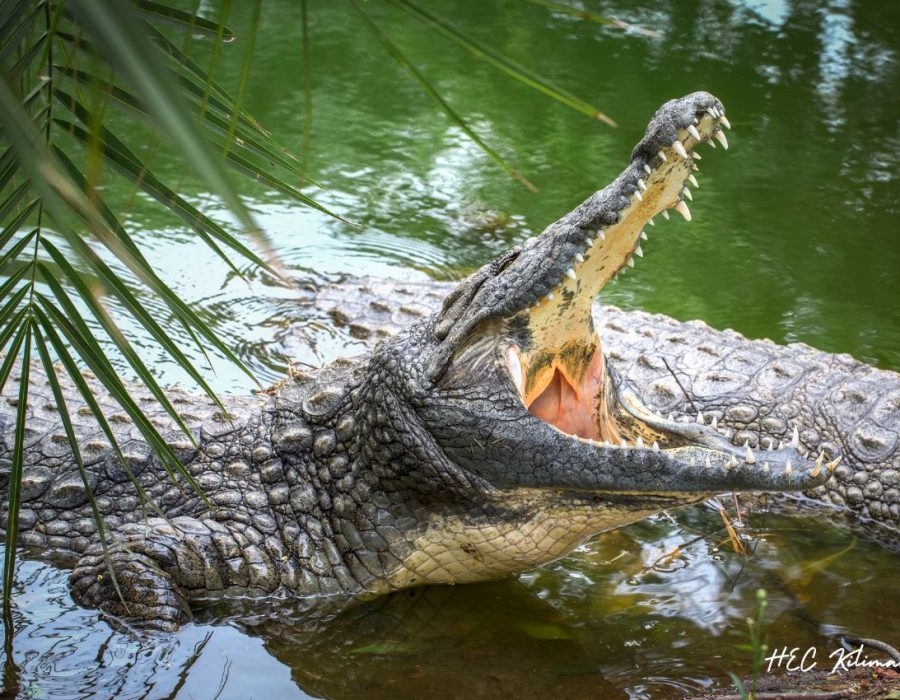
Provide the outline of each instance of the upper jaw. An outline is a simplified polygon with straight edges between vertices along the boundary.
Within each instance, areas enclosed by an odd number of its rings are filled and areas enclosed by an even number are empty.
[[[509,274],[515,275],[529,256],[543,260],[545,272],[534,284],[535,295],[523,295],[521,309],[529,307],[533,311],[545,306],[558,306],[567,295],[590,301],[624,267],[634,266],[634,256],[643,257],[641,241],[646,239],[645,226],[659,213],[668,218],[668,210],[673,208],[690,222],[691,214],[687,202],[694,198],[689,187],[696,186],[697,155],[694,148],[700,143],[721,143],[727,148],[723,127],[729,124],[721,102],[709,93],[699,92],[665,103],[651,119],[644,137],[633,150],[630,164],[612,184],[595,194],[582,205],[534,239],[530,239]]]
[[[443,375],[455,353],[472,331],[491,319],[510,319],[521,313],[547,313],[562,308],[585,319],[593,298],[614,275],[643,254],[640,244],[644,226],[657,214],[674,208],[689,220],[690,212],[684,199],[690,197],[688,187],[696,167],[693,149],[701,141],[723,140],[722,127],[728,124],[721,103],[709,93],[699,92],[665,103],[652,118],[644,137],[634,149],[630,164],[610,185],[591,196],[582,204],[522,247],[513,249],[465,280],[448,296],[434,326],[435,350],[428,362],[427,377],[436,382]],[[585,324],[568,324],[573,328]]]
[[[591,317],[592,300],[611,278],[634,263],[634,256],[643,256],[641,242],[648,237],[643,227],[659,212],[675,206],[687,217],[691,216],[682,198],[689,196],[688,181],[696,182],[693,172],[693,147],[719,133],[725,119],[722,104],[708,93],[698,93],[664,104],[652,119],[644,137],[633,151],[631,163],[616,181],[525,245],[525,249],[501,275],[518,275],[523,264],[536,257],[547,265],[543,277],[554,282],[551,291],[515,317],[524,319],[528,330],[527,341],[507,350],[507,360],[514,374],[521,375],[522,397],[531,412],[567,432],[589,439],[606,439],[616,443],[624,435],[603,405],[590,409],[593,420],[584,420],[590,400],[601,394],[605,377],[605,365]],[[582,242],[573,254],[571,244],[573,240]],[[602,226],[594,227],[598,219],[604,222]]]

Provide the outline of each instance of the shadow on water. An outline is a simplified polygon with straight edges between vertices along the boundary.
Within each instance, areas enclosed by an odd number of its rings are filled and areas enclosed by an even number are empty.
[[[597,697],[626,697],[624,692],[604,679],[600,666],[564,616],[516,580],[462,587],[434,587],[401,592],[357,607],[322,625],[307,627],[277,618],[254,625],[241,624],[250,634],[259,635],[274,658],[289,667],[298,686],[311,695],[330,698],[459,697],[572,697],[583,693]]]

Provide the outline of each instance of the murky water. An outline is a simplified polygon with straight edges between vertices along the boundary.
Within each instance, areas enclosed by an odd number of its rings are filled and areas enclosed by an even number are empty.
[[[800,341],[900,370],[900,184],[900,3],[840,0],[721,0],[608,2],[593,9],[659,32],[657,38],[582,22],[515,0],[442,2],[432,8],[458,26],[599,106],[622,126],[611,130],[508,80],[377,1],[365,5],[475,129],[539,187],[535,195],[507,177],[442,116],[381,49],[343,3],[310,0],[312,122],[307,167],[330,191],[304,190],[361,225],[353,228],[262,190],[247,190],[248,202],[288,269],[302,283],[348,274],[455,279],[552,221],[616,176],[653,111],[664,99],[707,88],[723,100],[734,128],[728,153],[705,149],[692,224],[658,221],[635,272],[604,292],[606,302],[691,318],[782,342]],[[296,697],[513,696],[676,697],[750,668],[743,633],[759,587],[769,590],[769,644],[818,648],[822,667],[835,642],[823,635],[836,628],[900,644],[892,611],[899,604],[896,558],[817,519],[754,519],[759,545],[748,561],[730,552],[718,515],[699,506],[601,536],[561,562],[511,580],[480,586],[425,590],[377,601],[325,623],[262,605],[207,609],[180,634],[149,638],[117,629],[71,604],[62,571],[31,559],[19,567],[16,655],[24,697]],[[287,323],[319,342],[322,358],[338,352],[347,338],[297,312],[296,292],[254,281],[251,288],[230,276],[192,236],[126,188],[109,187],[109,197],[129,203],[129,225],[186,300],[204,304],[225,337],[264,381],[278,378],[288,360],[275,341]],[[247,107],[293,151],[305,151],[298,9],[293,1],[265,3]],[[246,377],[218,362],[215,386],[224,391],[247,391]],[[180,191],[213,212],[218,206],[185,177]],[[181,177],[161,145],[152,164],[162,176]],[[226,51],[225,85],[233,83],[240,62],[239,48]],[[232,23],[240,34],[246,9],[236,2]],[[167,382],[181,379],[179,372],[160,360]]]
[[[896,566],[880,548],[814,519],[755,514],[750,532],[755,550],[749,559],[733,554],[718,513],[699,506],[601,535],[561,561],[516,578],[480,585],[410,590],[357,607],[331,619],[313,620],[284,606],[232,603],[197,611],[196,620],[174,635],[144,635],[114,628],[93,613],[74,606],[67,591],[66,572],[33,560],[21,563],[16,603],[16,648],[25,697],[62,698],[115,697],[132,698],[269,698],[526,697],[677,698],[702,691],[715,681],[727,683],[727,672],[750,673],[745,618],[756,615],[756,590],[767,589],[769,605],[765,630],[771,647],[815,647],[820,670],[832,668],[837,632],[889,640],[897,635],[895,616],[883,614],[897,605]]]

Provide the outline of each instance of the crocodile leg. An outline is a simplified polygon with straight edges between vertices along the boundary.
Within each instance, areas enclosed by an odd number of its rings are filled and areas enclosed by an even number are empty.
[[[72,595],[79,604],[99,609],[119,618],[163,631],[174,630],[191,619],[188,600],[223,593],[273,592],[278,586],[277,570],[281,567],[264,550],[248,544],[242,533],[214,520],[179,517],[168,521],[157,517],[124,526],[114,533],[108,552],[109,563],[115,575],[114,584],[99,540],[92,544],[76,565],[71,577]]]

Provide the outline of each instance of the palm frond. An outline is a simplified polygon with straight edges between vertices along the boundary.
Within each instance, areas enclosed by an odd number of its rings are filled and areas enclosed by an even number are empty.
[[[369,30],[398,65],[408,72],[413,79],[421,86],[426,93],[451,120],[489,157],[515,179],[531,191],[536,192],[537,188],[529,180],[513,167],[495,150],[488,145],[466,122],[451,106],[435,87],[427,79],[409,60],[390,38],[363,8],[357,0],[348,0],[350,5],[362,19]]]
[[[5,552],[3,578],[4,607],[8,608],[13,581],[16,551],[14,544],[17,540],[19,524],[19,510],[21,499],[21,486],[25,447],[25,432],[28,401],[29,379],[31,360],[31,323],[27,320],[23,325],[26,337],[10,349],[10,355],[18,354],[18,347],[24,347],[21,362],[22,370],[19,385],[13,452],[8,484],[8,520],[6,524],[7,546]],[[0,374],[0,381],[9,375],[4,363],[5,373]]]
[[[188,31],[203,33],[214,37],[222,35],[226,42],[232,42],[235,38],[234,32],[219,23],[212,22],[196,14],[188,13],[166,5],[148,0],[136,0],[136,8],[150,19],[158,20]]]
[[[252,48],[246,50],[237,101],[148,21],[230,42],[235,35],[223,25],[150,0],[98,4],[89,0],[66,0],[53,5],[43,0],[4,3],[0,13],[0,276],[0,389],[15,376],[19,397],[8,494],[8,516],[3,598],[8,607],[15,559],[20,485],[32,357],[36,354],[57,404],[75,466],[87,488],[89,481],[62,391],[63,381],[73,387],[108,439],[117,460],[134,485],[143,506],[164,515],[135,478],[93,388],[81,373],[85,367],[133,422],[172,479],[204,495],[133,393],[144,386],[187,438],[195,439],[147,365],[122,329],[121,317],[142,330],[225,411],[225,407],[165,323],[148,312],[133,287],[160,298],[184,333],[202,347],[211,348],[253,375],[194,308],[184,302],[163,280],[106,201],[99,186],[99,167],[126,179],[187,225],[237,273],[236,258],[276,275],[271,255],[261,255],[232,231],[185,200],[118,136],[107,106],[117,106],[139,129],[163,129],[190,169],[200,177],[208,190],[218,195],[263,251],[267,245],[236,191],[229,173],[234,170],[326,213],[334,214],[272,170],[276,167],[299,181],[311,182],[296,157],[277,143],[239,104],[247,82]],[[124,383],[109,358],[110,352],[123,358],[138,378],[137,384]],[[89,493],[90,504],[105,546],[103,521]]]
[[[65,399],[49,349],[40,331],[40,326],[36,323],[33,327],[33,331],[36,347],[50,386],[58,412],[83,484],[93,516],[98,528],[98,533],[104,557],[114,587],[120,598],[124,599],[120,589],[115,570],[109,562],[108,536],[103,518],[98,508],[84,463]]]
[[[501,54],[490,47],[459,31],[441,19],[408,0],[388,0],[394,5],[440,33],[475,56],[505,73],[511,77],[592,118],[600,120],[613,127],[617,126],[616,122],[598,109],[563,88],[556,85],[544,77]]]

